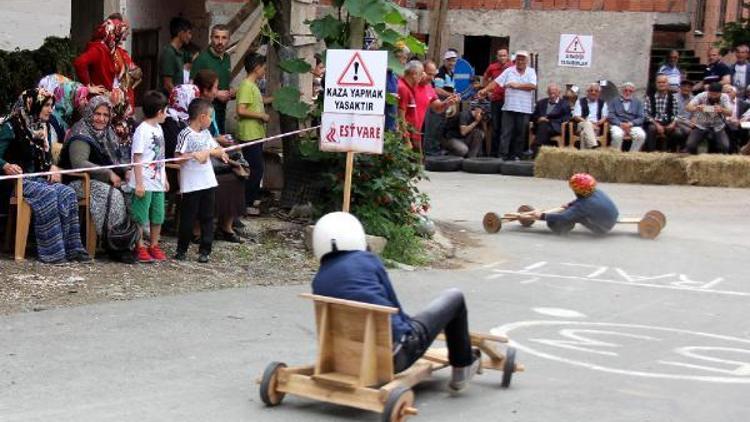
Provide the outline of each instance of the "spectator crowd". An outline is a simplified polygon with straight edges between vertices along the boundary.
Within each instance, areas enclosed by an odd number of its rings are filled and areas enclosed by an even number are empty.
[[[23,91],[0,127],[0,167],[5,175],[97,168],[84,171],[88,176],[52,174],[46,177],[25,177],[20,192],[14,183],[2,182],[0,189],[0,213],[7,212],[10,197],[30,205],[38,259],[46,263],[92,260],[81,242],[79,202],[88,192],[89,211],[97,234],[112,260],[147,263],[169,259],[160,246],[162,226],[169,218],[178,237],[175,259],[186,260],[190,244],[198,244],[198,262],[208,263],[214,239],[242,244],[248,236],[240,217],[259,214],[260,185],[263,175],[262,144],[255,144],[228,155],[223,148],[264,138],[269,117],[263,106],[273,100],[260,90],[266,71],[265,56],[250,52],[243,58],[247,75],[237,88],[230,87],[232,77],[228,46],[231,33],[226,25],[211,27],[209,47],[201,51],[192,44],[192,24],[181,16],[170,20],[170,41],[162,49],[159,66],[159,90],[146,91],[138,102],[144,118],[136,125],[135,88],[141,83],[142,71],[123,47],[130,27],[120,14],[113,14],[97,27],[85,49],[74,61],[77,82],[57,74],[45,76],[34,88]],[[228,103],[236,103],[237,121],[236,139],[225,130]],[[167,165],[164,159],[176,159]]]
[[[474,80],[467,91],[456,93],[455,65],[460,58],[456,50],[445,51],[443,63],[437,70],[432,62],[404,61],[405,70],[398,82],[399,114],[409,126],[401,128],[414,148],[427,156],[448,154],[464,157],[488,156],[517,161],[535,156],[542,145],[576,146],[582,149],[611,148],[620,151],[659,151],[697,154],[702,143],[706,143],[708,153],[750,153],[747,131],[742,126],[750,124],[750,67],[748,63],[748,46],[743,44],[734,49],[735,63],[728,65],[722,62],[719,49],[711,48],[708,52],[708,63],[701,81],[688,81],[679,64],[679,51],[672,50],[657,71],[652,87],[643,98],[636,95],[637,87],[631,82],[622,83],[616,96],[606,101],[601,97],[606,81],[589,83],[580,97],[578,86],[568,85],[565,94],[558,83],[547,84],[545,98],[534,101],[538,86],[536,70],[530,66],[530,53],[521,49],[511,56],[506,48],[499,49],[481,78]]]
[[[266,57],[250,52],[243,59],[246,76],[238,86],[232,86],[231,61],[227,51],[231,34],[227,25],[212,26],[208,48],[201,50],[192,43],[192,24],[181,16],[170,20],[170,39],[160,52],[158,90],[146,91],[138,101],[144,118],[136,124],[136,90],[144,74],[123,47],[130,27],[120,14],[112,14],[96,28],[88,45],[73,63],[77,81],[55,74],[42,78],[36,87],[24,91],[0,126],[0,167],[5,175],[82,169],[88,176],[55,174],[45,177],[25,177],[20,192],[14,183],[0,182],[0,215],[14,196],[32,209],[37,255],[42,262],[90,261],[80,235],[79,200],[88,195],[88,209],[96,231],[110,257],[119,261],[148,263],[168,259],[160,245],[163,224],[169,221],[178,238],[175,260],[187,259],[190,244],[198,244],[198,262],[208,263],[214,240],[242,243],[246,237],[241,217],[259,215],[260,188],[264,170],[262,144],[256,143],[227,154],[223,148],[265,138],[269,115],[264,107],[273,100],[265,94]],[[538,80],[529,52],[500,49],[482,76],[471,77],[467,88],[458,92],[456,69],[460,54],[452,48],[444,52],[442,64],[411,58],[406,46],[396,53],[404,70],[387,70],[387,90],[398,98],[396,104],[386,104],[386,131],[399,131],[408,145],[423,155],[489,156],[512,160],[533,157],[541,145],[576,145],[583,149],[610,147],[617,150],[687,152],[696,155],[702,142],[707,140],[709,153],[748,153],[748,137],[742,126],[750,120],[750,70],[747,45],[735,48],[736,63],[725,65],[717,49],[709,49],[709,64],[701,81],[688,81],[679,67],[679,53],[673,50],[655,77],[654,90],[641,99],[635,95],[637,87],[627,81],[620,86],[620,94],[606,102],[602,97],[602,83],[590,83],[579,98],[577,87],[549,83],[546,97],[535,102]],[[313,98],[323,93],[325,67],[322,57],[317,55],[313,73]],[[226,132],[227,109],[233,102],[237,118],[235,137]],[[167,165],[163,159],[176,159]]]

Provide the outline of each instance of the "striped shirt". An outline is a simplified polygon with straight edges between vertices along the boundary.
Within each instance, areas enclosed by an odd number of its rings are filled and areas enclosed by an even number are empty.
[[[533,91],[523,90],[507,87],[506,85],[510,83],[532,84],[537,85],[537,77],[534,68],[527,67],[522,75],[519,73],[515,65],[508,68],[494,80],[497,84],[505,88],[505,102],[502,109],[504,111],[510,111],[528,114],[532,114],[534,109],[533,98]]]

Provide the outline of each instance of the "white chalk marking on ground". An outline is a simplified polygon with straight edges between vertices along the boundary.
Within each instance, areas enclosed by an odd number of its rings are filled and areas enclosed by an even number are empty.
[[[526,267],[525,267],[520,271],[521,273],[537,269],[538,268],[540,268],[546,265],[547,263],[546,261],[542,261],[530,265]]]
[[[535,277],[533,278],[521,281],[520,284],[530,284],[539,281],[540,279],[539,277]]]
[[[618,280],[614,280],[598,278],[591,278],[579,276],[560,275],[528,272],[524,270],[519,271],[494,269],[494,272],[507,274],[522,275],[541,277],[588,281],[609,284],[613,284],[653,288],[684,291],[719,294],[734,296],[750,297],[750,292],[733,291],[725,290],[716,290],[694,287],[684,286],[666,285],[647,283],[629,282]]]
[[[569,309],[560,308],[540,307],[532,308],[532,311],[544,315],[563,318],[586,318],[586,315],[578,311],[573,310]]]
[[[504,260],[502,261],[498,261],[484,265],[482,268],[489,269],[496,267],[501,264],[505,262]]]
[[[492,274],[484,278],[487,280],[491,280],[499,278],[504,277],[504,274]]]
[[[558,334],[571,340],[549,339],[528,339],[531,341],[560,348],[563,348],[608,356],[620,356],[617,352],[605,350],[599,350],[595,348],[612,348],[621,347],[620,344],[593,339],[582,334],[605,334],[611,336],[618,336],[638,339],[641,340],[659,340],[653,337],[606,330],[572,329],[561,329]]]
[[[609,267],[605,266],[592,265],[588,264],[568,263],[562,263],[562,265],[578,267],[593,268],[597,269],[585,277],[591,278],[596,277],[608,271]]]
[[[706,350],[730,350],[750,354],[750,350],[746,349],[717,347],[696,346],[674,349],[676,353],[692,358],[732,364],[740,367],[731,374],[745,376],[737,377],[675,374],[622,369],[609,367],[589,362],[572,359],[537,350],[533,348],[510,339],[509,345],[532,355],[551,360],[598,371],[622,375],[626,375],[660,379],[684,380],[731,384],[750,384],[750,371],[745,374],[745,366],[750,366],[750,363],[720,359],[696,354],[693,350],[699,349]],[[729,336],[673,328],[630,324],[585,322],[581,321],[565,321],[532,320],[528,321],[520,321],[501,325],[490,330],[491,334],[496,335],[509,336],[510,332],[516,329],[537,326],[563,326],[567,325],[649,330],[692,335],[726,341],[732,341],[750,345],[750,340]],[[727,370],[684,363],[676,365],[672,362],[655,361],[655,362],[674,366],[689,367],[693,369],[707,370],[725,374]],[[609,333],[611,331],[601,330],[587,330],[591,332]]]
[[[720,283],[724,281],[725,280],[721,277],[718,277],[712,281],[705,284],[700,287],[701,288],[705,289],[709,289]],[[684,275],[682,275],[679,277],[684,277]]]

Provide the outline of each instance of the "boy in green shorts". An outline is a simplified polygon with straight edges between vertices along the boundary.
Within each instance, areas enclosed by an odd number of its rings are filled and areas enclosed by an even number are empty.
[[[131,210],[134,219],[140,226],[141,236],[136,249],[136,259],[142,263],[165,260],[166,256],[159,246],[161,227],[164,221],[165,212],[164,197],[169,188],[164,163],[160,162],[133,166],[133,176],[129,182],[135,194],[132,199]],[[142,107],[145,119],[134,132],[131,150],[131,160],[133,164],[147,163],[165,158],[165,147],[164,136],[161,125],[165,121],[166,115],[167,98],[158,91],[149,91],[143,96]],[[148,249],[143,245],[143,226],[150,223],[150,244]]]

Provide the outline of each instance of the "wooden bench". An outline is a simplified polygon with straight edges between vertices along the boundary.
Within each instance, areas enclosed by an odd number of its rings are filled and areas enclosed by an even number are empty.
[[[578,148],[581,149],[580,142],[580,137],[575,132],[575,128],[576,124],[571,121],[567,128],[567,137],[569,141],[568,147],[575,148],[575,143],[579,142]],[[608,141],[609,123],[605,121],[602,127],[601,132],[597,139],[600,145],[600,148],[608,148]]]
[[[569,130],[568,128],[571,126],[570,122],[563,122],[561,126],[561,134],[559,135],[553,136],[549,139],[553,142],[555,142],[558,147],[564,147],[566,143],[566,138],[571,139],[566,136]],[[534,122],[529,122],[528,133],[529,147],[533,146],[536,142],[536,136],[534,130]]]
[[[279,405],[287,393],[320,401],[353,407],[383,414],[383,421],[401,421],[419,412],[413,407],[414,395],[411,387],[430,377],[433,371],[449,366],[446,349],[430,349],[422,358],[409,368],[398,374],[394,374],[392,347],[391,316],[399,311],[395,308],[303,293],[302,297],[313,300],[315,309],[318,341],[318,357],[313,365],[290,367],[280,362],[270,362],[259,381],[261,399],[268,406]],[[472,344],[480,349],[486,356],[482,362],[482,368],[504,371],[503,385],[508,386],[513,372],[524,371],[524,366],[515,363],[515,350],[508,347],[508,356],[503,355],[491,343],[508,341],[503,337],[472,333]]]
[[[14,193],[10,200],[10,206],[8,216],[6,234],[7,232],[6,244],[10,250],[12,244],[12,252],[16,261],[20,261],[25,259],[25,255],[29,231],[31,225],[32,211],[30,205],[24,200],[23,189],[23,178],[17,178]],[[67,175],[82,179],[84,193],[83,198],[79,200],[80,215],[84,215],[84,220],[82,226],[85,227],[85,244],[87,251],[93,259],[95,256],[97,241],[97,236],[93,219],[90,214],[90,176],[86,173],[73,173]]]

